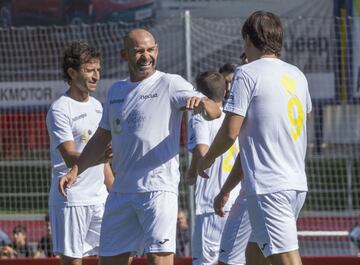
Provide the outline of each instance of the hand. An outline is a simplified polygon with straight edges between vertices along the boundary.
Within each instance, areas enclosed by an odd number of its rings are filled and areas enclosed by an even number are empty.
[[[218,216],[223,217],[225,216],[224,207],[227,202],[229,199],[230,193],[225,192],[221,189],[220,193],[215,197],[213,205],[215,212],[215,214],[220,215]]]
[[[200,160],[198,162],[198,168],[197,170],[199,175],[204,178],[209,179],[209,176],[207,172],[206,173],[206,169],[210,168],[211,166],[214,162],[214,160],[211,160],[207,159],[206,154],[204,157],[200,158]]]
[[[189,110],[193,110],[195,114],[197,113],[201,113],[204,109],[204,101],[208,99],[205,97],[202,98],[194,96],[187,99],[186,109]]]
[[[17,257],[17,253],[12,247],[8,246],[2,246],[4,247],[0,247],[0,259],[11,259]]]
[[[78,173],[78,166],[76,165],[74,165],[68,173],[60,178],[58,187],[60,194],[62,194],[65,198],[67,195],[65,191],[66,188],[70,188],[76,180]]]

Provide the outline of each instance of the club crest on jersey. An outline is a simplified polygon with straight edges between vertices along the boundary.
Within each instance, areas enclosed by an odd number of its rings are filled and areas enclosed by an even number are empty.
[[[113,120],[113,130],[116,134],[120,134],[122,130],[121,121],[119,118],[117,118]]]
[[[131,131],[135,131],[139,130],[143,127],[146,117],[144,113],[138,110],[134,110],[130,112],[126,118],[127,128]]]

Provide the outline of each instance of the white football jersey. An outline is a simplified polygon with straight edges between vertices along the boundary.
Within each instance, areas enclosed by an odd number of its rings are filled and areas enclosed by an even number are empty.
[[[108,96],[104,108],[104,112],[99,126],[112,132],[113,164],[116,177],[111,190],[126,193],[131,193],[155,191],[169,191],[178,194],[178,185],[180,178],[178,157],[181,120],[183,114],[181,110],[186,104],[187,99],[192,96],[204,96],[194,90],[192,85],[180,76],[156,71],[152,76],[140,82],[132,82],[128,79],[117,82],[109,89]]]
[[[69,171],[57,147],[62,143],[69,141],[74,141],[77,152],[81,153],[87,142],[94,134],[97,129],[102,113],[102,108],[101,103],[91,96],[87,102],[81,102],[74,100],[65,94],[55,101],[51,106],[48,112],[46,121],[50,139],[50,148],[52,167],[52,174],[53,174],[49,199],[49,205],[59,205],[76,206],[91,205],[101,203],[105,201],[108,193],[104,181],[104,164],[91,167],[78,176],[76,181],[71,188],[67,189],[67,198],[65,198],[59,193],[58,188],[59,178],[64,175]]]
[[[245,177],[243,182],[247,195],[255,194],[263,194],[285,190],[291,190],[307,191],[307,183],[305,171],[305,159],[307,143],[307,113],[311,112],[312,106],[307,81],[303,73],[296,67],[275,58],[262,58],[237,68],[233,80],[230,96],[224,108],[225,111],[234,113],[245,117],[239,136],[241,159]]]
[[[221,188],[226,180],[232,168],[239,151],[238,141],[235,141],[234,145],[226,152],[215,160],[212,166],[206,170],[210,178],[209,179],[205,179],[199,176],[197,178],[195,191],[196,213],[197,215],[205,213],[213,213],[214,211],[213,204],[215,196],[219,193]],[[210,146],[214,139],[225,117],[223,112],[220,118],[209,121],[206,120],[199,114],[193,116],[190,123],[191,124],[189,136],[188,147],[189,150],[193,150],[198,144],[202,144]],[[239,184],[231,191],[229,200],[223,209],[228,212],[239,194],[241,185]]]

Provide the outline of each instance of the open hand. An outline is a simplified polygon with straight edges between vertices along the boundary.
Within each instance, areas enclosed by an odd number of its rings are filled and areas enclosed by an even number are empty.
[[[78,169],[77,165],[74,165],[68,173],[60,178],[58,188],[60,193],[65,197],[67,196],[66,192],[66,188],[70,188],[75,182],[77,178],[78,170]]]
[[[213,205],[215,212],[215,214],[219,215],[220,217],[224,217],[225,213],[224,211],[224,207],[227,202],[229,199],[230,193],[223,192],[222,189],[219,194],[215,197]]]

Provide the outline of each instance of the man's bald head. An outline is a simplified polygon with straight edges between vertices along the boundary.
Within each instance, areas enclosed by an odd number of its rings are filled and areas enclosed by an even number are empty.
[[[128,66],[129,70],[130,78],[133,82],[141,81],[151,76],[155,72],[157,60],[158,52],[158,47],[155,40],[154,36],[148,31],[143,29],[138,28],[130,31],[128,33],[124,38],[124,47],[121,52],[122,58],[128,62]]]
[[[124,38],[124,48],[127,49],[131,48],[138,45],[141,41],[142,42],[146,41],[153,42],[155,45],[156,43],[154,36],[148,31],[144,29],[138,28],[137,28],[128,32]]]

